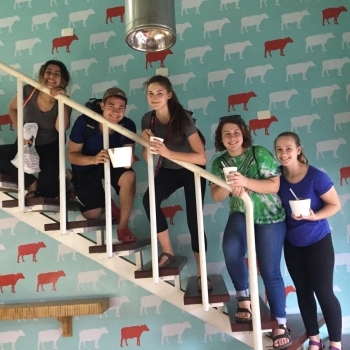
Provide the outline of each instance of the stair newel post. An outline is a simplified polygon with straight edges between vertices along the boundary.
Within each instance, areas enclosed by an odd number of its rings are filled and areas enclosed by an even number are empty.
[[[112,225],[111,192],[111,186],[110,165],[109,161],[104,164],[104,178],[105,200],[105,208],[106,230],[106,238],[107,256],[112,258],[113,254],[112,231]],[[109,150],[109,129],[107,124],[103,122],[103,146],[105,150]]]
[[[66,200],[66,185],[65,162],[65,138],[64,107],[64,103],[59,100],[58,103],[59,132],[59,185],[60,193],[59,191],[60,205],[60,230],[61,234],[66,234],[67,221]]]
[[[208,312],[209,308],[209,303],[208,288],[207,273],[206,258],[205,245],[204,232],[203,215],[202,200],[201,181],[201,177],[199,173],[195,172],[194,173],[196,201],[197,220],[198,234],[200,260],[201,282],[202,294],[202,299],[203,309]]]
[[[247,239],[248,253],[249,275],[250,295],[251,299],[252,317],[253,334],[254,342],[254,350],[263,350],[262,337],[261,324],[260,309],[259,300],[258,279],[256,263],[256,258],[255,237],[253,215],[253,206],[250,198],[246,192],[242,197],[246,208],[246,223]]]
[[[158,255],[157,227],[156,219],[155,198],[155,194],[154,171],[154,161],[153,156],[150,152],[148,146],[147,157],[148,174],[149,186],[149,191],[150,213],[150,218],[151,240],[152,266],[152,274],[154,283],[159,283]]]
[[[25,205],[25,201],[24,192],[25,188],[24,183],[24,146],[23,141],[24,137],[23,128],[23,85],[21,79],[17,77],[17,133],[18,139],[17,137],[18,143],[18,206],[19,211],[24,211]]]

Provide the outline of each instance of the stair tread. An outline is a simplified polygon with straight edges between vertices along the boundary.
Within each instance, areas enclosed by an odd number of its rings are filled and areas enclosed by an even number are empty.
[[[114,243],[113,246],[112,251],[115,252],[129,251],[133,251],[135,252],[145,248],[151,245],[151,239],[152,238],[148,237],[146,238],[142,238],[138,239],[134,242],[118,243]],[[107,247],[104,243],[104,245],[98,245],[90,246],[89,248],[89,252],[90,254],[97,253],[106,253],[107,251]]]
[[[187,261],[187,257],[185,256],[176,256],[173,262],[166,266],[159,269],[159,276],[161,277],[179,275],[182,269],[186,263]],[[148,278],[153,277],[152,264],[152,260],[144,265],[139,269],[134,272],[135,278],[135,279],[142,278]]]
[[[0,174],[0,191],[7,192],[17,192],[18,188],[18,184],[16,180],[13,178],[7,175]]]
[[[50,211],[55,211],[55,208],[52,208],[52,206],[57,206],[56,211],[60,210],[60,199],[41,197],[34,197],[32,198],[25,198],[25,206],[30,207],[38,206],[42,206],[44,207],[37,210],[41,211],[45,211],[45,206],[50,206]],[[10,199],[12,200],[8,200],[2,201],[2,207],[5,208],[13,208],[18,207],[18,199]],[[79,205],[77,201],[69,200],[70,201],[66,201],[66,207],[68,211],[78,211],[79,209]]]
[[[100,219],[96,220],[84,220],[71,222],[67,222],[66,228],[69,230],[81,228],[105,228],[106,223],[105,219]],[[44,231],[59,230],[60,228],[60,223],[58,222],[54,223],[45,224],[44,226]],[[112,226],[117,225],[117,221],[116,220],[112,220]]]
[[[288,350],[296,350],[300,348],[308,338],[306,332],[305,327],[300,314],[287,314],[287,318],[288,326],[291,330],[291,335],[293,343],[289,348],[288,346]],[[320,313],[316,316],[318,316],[318,323],[320,329],[325,323],[325,321],[322,314]],[[347,348],[342,345],[343,349]]]
[[[213,290],[208,292],[209,298],[209,303],[213,303],[230,302],[230,296],[229,294],[223,278],[221,275],[211,275],[207,277],[212,281]],[[187,305],[198,304],[202,304],[202,294],[198,290],[197,276],[193,276],[189,278],[184,296],[184,304]]]
[[[236,297],[234,297],[226,304],[231,326],[232,332],[237,332],[252,331],[252,322],[244,323],[237,323],[235,315],[238,307],[238,303]],[[262,330],[273,329],[277,328],[278,326],[277,320],[275,318],[271,313],[270,310],[260,297],[259,299],[260,304],[261,324]]]

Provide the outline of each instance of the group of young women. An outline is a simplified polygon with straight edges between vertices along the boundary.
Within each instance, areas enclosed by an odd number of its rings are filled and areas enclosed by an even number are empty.
[[[341,350],[341,311],[339,302],[333,292],[333,278],[334,252],[327,218],[335,214],[340,208],[340,203],[331,179],[323,172],[309,165],[303,152],[298,135],[291,132],[280,133],[274,142],[275,154],[281,166],[277,165],[272,154],[263,146],[254,146],[247,126],[242,117],[234,116],[221,117],[215,134],[215,149],[223,153],[214,160],[211,171],[216,176],[226,179],[222,168],[229,166],[237,167],[237,171],[232,172],[228,175],[231,191],[212,183],[210,189],[213,201],[221,201],[229,197],[230,214],[224,231],[223,248],[226,265],[234,286],[239,305],[236,315],[237,322],[251,322],[251,314],[247,267],[245,257],[247,250],[245,216],[245,206],[240,196],[247,192],[253,203],[256,250],[259,267],[272,313],[277,319],[279,327],[273,331],[273,347],[278,350],[287,349],[292,343],[291,334],[287,324],[284,283],[280,271],[281,256],[283,247],[287,266],[295,286],[300,310],[309,338],[309,350],[317,350],[325,348],[319,336],[315,295],[322,310],[328,330],[330,343],[329,350]],[[187,162],[205,168],[206,156],[203,144],[192,119],[180,103],[168,78],[161,76],[154,76],[145,83],[147,100],[152,110],[142,117],[142,138],[149,142],[152,151],[161,157],[161,165],[155,177],[155,195],[158,237],[162,250],[158,260],[160,269],[175,259],[166,219],[160,207],[162,201],[178,189],[184,187],[186,202],[187,221],[192,241],[192,248],[197,265],[198,289],[201,285],[196,204],[193,173],[168,159]],[[58,133],[57,102],[54,96],[65,93],[69,80],[69,74],[64,64],[58,61],[48,61],[39,69],[39,81],[50,90],[51,97],[28,86],[24,86],[24,98],[29,100],[24,109],[24,123],[37,122],[39,127],[36,143],[36,147],[39,154],[41,171],[38,178],[25,174],[25,183],[28,188],[27,196],[57,197],[59,192],[58,183]],[[0,145],[0,173],[17,178],[17,169],[10,163],[17,151],[17,142],[12,145]],[[288,201],[293,199],[290,188],[302,198],[311,198],[310,215],[297,217],[292,214]],[[17,127],[17,103],[15,95],[9,106],[10,117]],[[144,194],[143,203],[149,219],[149,191]],[[65,108],[65,130],[69,128],[70,107]],[[202,201],[205,193],[206,180],[201,178]],[[151,139],[151,135],[162,138],[163,142]],[[148,149],[144,147],[143,154],[146,161]],[[208,279],[208,290],[214,288]],[[23,140],[26,144],[32,140]]]

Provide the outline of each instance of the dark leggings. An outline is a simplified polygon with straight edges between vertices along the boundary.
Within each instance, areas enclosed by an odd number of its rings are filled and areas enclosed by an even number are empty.
[[[195,192],[194,175],[191,171],[184,168],[178,169],[171,169],[161,168],[155,179],[155,200],[157,223],[157,232],[159,233],[165,231],[168,227],[166,218],[160,206],[162,201],[175,192],[178,188],[184,187],[186,206],[187,222],[191,236],[192,250],[197,253],[199,252],[197,219],[196,202]],[[148,219],[150,219],[149,190],[147,190],[143,198],[143,203]],[[206,180],[201,177],[202,204],[205,194]],[[205,245],[207,248],[207,242],[205,236]]]
[[[58,139],[48,144],[42,145],[36,145],[35,147],[40,158],[40,170],[38,178],[37,196],[52,198],[56,198],[59,194],[59,142]],[[0,173],[6,175],[13,177],[16,180],[18,180],[18,168],[13,165],[11,161],[16,155],[18,150],[17,141],[13,144],[0,146]],[[25,186],[28,187],[37,179],[34,175],[25,173]]]
[[[342,319],[340,303],[334,294],[333,289],[334,251],[330,233],[321,240],[311,245],[303,247],[295,246],[286,241],[284,247],[285,260],[290,274],[295,286],[300,310],[301,314],[308,336],[316,336],[319,332],[317,317],[317,307],[314,292],[316,296],[321,308],[329,334],[329,340],[335,342],[341,341]]]

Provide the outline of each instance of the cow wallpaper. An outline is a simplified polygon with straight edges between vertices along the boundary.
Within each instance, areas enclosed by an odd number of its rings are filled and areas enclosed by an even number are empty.
[[[132,50],[124,43],[124,2],[119,0],[0,0],[0,60],[27,75],[36,78],[40,65],[51,58],[63,61],[71,72],[70,97],[83,105],[90,97],[100,98],[108,87],[117,86],[125,91],[129,99],[126,115],[134,120],[140,133],[142,116],[148,109],[142,82],[156,73],[156,68],[165,67],[169,69],[169,77],[182,105],[194,113],[197,125],[206,137],[207,170],[216,156],[213,140],[219,117],[230,114],[240,114],[249,125],[255,144],[263,145],[273,152],[273,139],[281,132],[291,130],[298,133],[310,164],[326,172],[332,179],[341,201],[342,210],[329,219],[335,251],[334,290],[342,305],[344,334],[350,332],[350,161],[350,4],[343,0],[175,0],[177,41],[174,47],[160,53],[144,53]],[[159,348],[170,349],[250,349],[246,345],[145,290],[54,239],[54,234],[47,235],[0,209],[0,303],[9,303],[100,296],[110,296],[112,306],[104,315],[74,318],[72,338],[61,337],[60,324],[54,319],[0,321],[0,345],[6,349],[90,349],[97,348],[110,350],[122,347],[149,349]],[[209,274],[222,274],[230,292],[234,292],[224,262],[221,243],[228,212],[228,202],[214,203],[207,188],[204,206],[204,223],[208,240],[207,265]],[[183,190],[179,190],[162,204],[168,214],[172,243],[176,254],[188,256],[188,262],[181,274],[183,285],[196,272],[186,220]],[[139,159],[134,166],[137,176],[137,191],[130,226],[138,237],[149,235],[148,222],[142,204],[142,197],[147,187],[146,163],[142,160],[141,147],[136,146],[136,155]],[[0,144],[14,143],[16,132],[9,120],[7,107],[16,91],[16,80],[0,69]],[[281,265],[286,287],[287,313],[298,313],[294,286],[282,260]],[[271,110],[271,118],[257,120],[257,111]],[[61,29],[74,28],[74,35],[61,38]],[[72,111],[71,125],[80,113]],[[264,297],[264,287],[260,279],[260,295]],[[70,219],[78,218],[78,213],[70,215]]]

